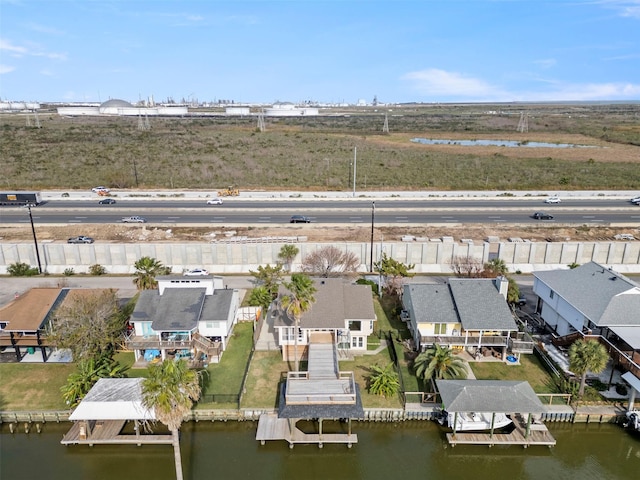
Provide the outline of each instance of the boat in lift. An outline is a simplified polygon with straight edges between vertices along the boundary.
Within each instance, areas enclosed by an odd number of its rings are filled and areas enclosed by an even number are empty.
[[[457,432],[464,431],[487,431],[500,429],[509,426],[514,422],[504,413],[480,412],[456,412],[458,413],[448,412],[443,410],[436,419],[441,425],[446,426]]]
[[[623,423],[623,426],[640,433],[640,411],[636,410],[626,411],[626,418]]]

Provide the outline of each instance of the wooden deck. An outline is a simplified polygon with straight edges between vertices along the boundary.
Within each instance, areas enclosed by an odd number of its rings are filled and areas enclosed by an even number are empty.
[[[447,439],[450,445],[454,446],[460,444],[488,445],[490,447],[496,445],[521,445],[525,448],[533,445],[552,446],[556,446],[556,440],[549,432],[544,424],[531,424],[528,437],[526,434],[526,425],[523,420],[515,419],[514,421],[515,429],[510,433],[495,433],[492,435],[489,433],[459,433],[447,433]]]
[[[62,439],[61,444],[66,445],[73,445],[78,444],[91,446],[101,444],[131,444],[139,446],[143,444],[172,444],[172,437],[170,434],[160,435],[153,435],[141,434],[143,435],[128,434],[124,435],[120,434],[126,422],[125,420],[110,420],[106,421],[96,422],[91,435],[81,438],[81,426],[83,422],[75,422],[69,431]]]
[[[292,449],[295,444],[317,444],[321,449],[325,443],[342,444],[346,444],[349,448],[358,441],[356,434],[335,434],[331,433],[313,434],[308,434],[303,432],[296,427],[290,428],[290,419],[278,418],[276,414],[264,414],[260,416],[256,438],[263,446],[267,440],[286,440]]]

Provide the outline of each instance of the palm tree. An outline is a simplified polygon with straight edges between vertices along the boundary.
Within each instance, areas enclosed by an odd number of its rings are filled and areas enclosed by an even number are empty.
[[[293,259],[297,256],[299,252],[299,248],[291,244],[287,244],[282,246],[280,251],[278,254],[278,258],[284,261],[285,265],[286,265],[288,270],[291,271],[291,266]]]
[[[576,374],[581,376],[578,396],[582,396],[584,393],[587,372],[599,373],[604,370],[609,359],[609,356],[604,346],[595,340],[590,340],[580,339],[573,343],[569,349],[569,369]]]
[[[165,360],[161,363],[149,366],[149,376],[142,383],[143,404],[146,408],[154,410],[156,418],[168,427],[172,434],[176,472],[176,479],[183,480],[179,439],[179,430],[184,418],[191,410],[193,403],[199,399],[201,394],[200,376],[198,372],[189,369],[185,360]]]
[[[418,355],[414,361],[414,366],[417,377],[426,381],[434,377],[437,379],[442,379],[467,378],[467,370],[466,363],[461,359],[454,356],[451,348],[440,346],[439,344],[435,344]]]
[[[167,269],[161,262],[151,257],[145,256],[136,261],[134,265],[136,269],[133,282],[139,290],[154,289],[157,285],[156,276],[165,273]]]
[[[305,274],[294,273],[291,277],[291,281],[284,284],[288,292],[280,297],[280,304],[288,316],[294,320],[295,328],[294,337],[295,353],[294,351],[295,367],[295,371],[299,371],[298,346],[298,335],[300,318],[306,312],[310,310],[315,299],[313,295],[316,291],[312,279]]]
[[[400,386],[398,375],[394,369],[393,363],[389,363],[386,367],[381,367],[376,364],[370,367],[371,374],[369,377],[369,390],[371,394],[379,395],[387,398],[396,395]]]

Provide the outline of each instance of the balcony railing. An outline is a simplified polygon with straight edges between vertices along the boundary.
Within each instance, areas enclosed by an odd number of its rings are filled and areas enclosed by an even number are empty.
[[[162,340],[155,336],[146,337],[142,336],[131,336],[127,338],[126,345],[131,349],[182,349],[191,347],[192,343],[188,338],[184,339],[170,340]]]
[[[287,405],[339,404],[355,404],[357,392],[353,372],[347,371],[340,371],[338,378],[313,380],[309,378],[308,372],[288,372],[287,378],[286,399]]]
[[[442,344],[454,346],[467,346],[472,347],[476,346],[485,347],[501,347],[508,346],[509,338],[508,336],[494,336],[490,335],[482,336],[466,336],[457,335],[453,336],[441,335],[436,335],[432,336],[421,336],[421,345]]]
[[[523,332],[517,332],[515,336],[510,338],[510,347],[512,352],[517,353],[528,354],[532,354],[534,347],[535,343],[531,337],[527,333]]]

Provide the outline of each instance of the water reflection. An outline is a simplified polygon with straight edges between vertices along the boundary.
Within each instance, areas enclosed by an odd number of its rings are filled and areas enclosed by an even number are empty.
[[[482,140],[461,140],[439,139],[413,138],[411,142],[429,145],[450,145],[473,146],[496,146],[516,148],[595,148],[594,146],[574,144],[521,141],[499,140]]]

